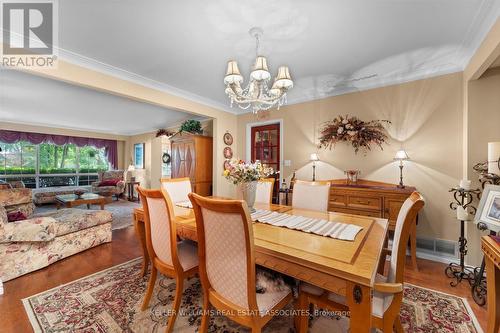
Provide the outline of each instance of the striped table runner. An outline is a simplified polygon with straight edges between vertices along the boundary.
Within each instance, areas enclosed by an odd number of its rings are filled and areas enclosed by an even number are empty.
[[[361,226],[331,221],[281,213],[264,210],[256,210],[251,216],[252,220],[258,222],[268,224],[275,226],[298,230],[305,232],[342,240],[354,241],[357,234],[363,229]]]
[[[174,205],[182,208],[187,208],[192,209],[193,207],[191,201],[183,201],[181,202],[174,203],[176,204]]]

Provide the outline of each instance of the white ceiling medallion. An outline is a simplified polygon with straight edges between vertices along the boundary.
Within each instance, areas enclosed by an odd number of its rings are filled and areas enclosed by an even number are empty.
[[[249,30],[249,34],[256,39],[256,60],[251,72],[249,82],[246,88],[242,88],[243,78],[238,68],[237,62],[233,60],[228,61],[227,71],[224,80],[226,86],[225,93],[229,96],[231,103],[231,108],[235,102],[242,109],[248,109],[251,105],[254,115],[260,111],[269,109],[275,106],[279,107],[286,103],[286,92],[294,86],[287,66],[279,66],[278,72],[270,89],[268,85],[271,75],[268,69],[266,57],[259,55],[259,46],[260,38],[263,34],[263,30],[258,27],[254,27]]]

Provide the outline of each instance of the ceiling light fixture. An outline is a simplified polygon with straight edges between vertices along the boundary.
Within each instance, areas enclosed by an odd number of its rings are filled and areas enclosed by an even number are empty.
[[[243,78],[238,68],[237,60],[229,60],[226,74],[224,78],[224,82],[226,86],[225,92],[229,96],[231,103],[231,108],[235,102],[242,109],[248,109],[251,105],[254,115],[260,111],[269,109],[275,106],[279,107],[286,103],[286,92],[294,86],[290,74],[288,66],[279,66],[278,72],[270,89],[268,85],[271,75],[267,66],[267,59],[259,54],[260,38],[263,34],[263,29],[256,27],[249,29],[249,34],[256,39],[256,59],[250,75],[250,79],[246,88],[242,88]]]

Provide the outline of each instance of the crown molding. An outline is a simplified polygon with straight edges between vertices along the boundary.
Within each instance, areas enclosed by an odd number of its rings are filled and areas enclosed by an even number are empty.
[[[233,114],[237,114],[235,110],[224,104],[213,100],[167,84],[143,76],[126,70],[97,60],[92,58],[81,55],[58,47],[59,59],[69,62],[76,65],[90,69],[147,87],[157,90],[179,97],[205,105],[219,110]]]

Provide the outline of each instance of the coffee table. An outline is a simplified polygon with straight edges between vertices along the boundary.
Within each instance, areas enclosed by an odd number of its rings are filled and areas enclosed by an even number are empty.
[[[61,209],[61,206],[68,208],[76,207],[77,206],[86,204],[88,209],[90,209],[90,205],[95,204],[100,205],[102,211],[104,210],[104,206],[106,202],[106,197],[93,193],[85,193],[84,195],[78,196],[74,194],[58,195],[56,197],[56,201],[57,209]]]

